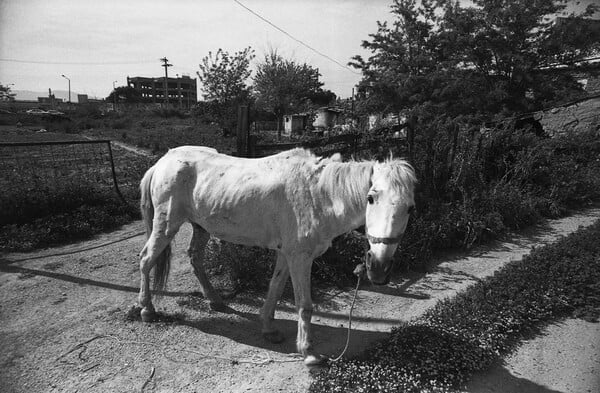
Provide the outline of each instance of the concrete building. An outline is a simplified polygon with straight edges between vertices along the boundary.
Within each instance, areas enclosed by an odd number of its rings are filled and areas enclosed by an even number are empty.
[[[197,88],[196,79],[186,75],[175,78],[169,77],[167,81],[164,77],[127,77],[127,85],[138,91],[144,99],[154,103],[168,103],[174,107],[187,108],[195,106],[197,102]],[[166,97],[165,92],[168,92],[168,97]]]
[[[293,115],[288,115],[284,116],[284,130],[283,135],[289,136],[293,133],[302,133],[307,125],[307,116],[303,114],[295,114]]]
[[[322,107],[317,110],[316,117],[313,123],[313,127],[320,129],[325,129],[333,127],[336,123],[339,117],[343,112],[343,111],[337,108],[329,107]]]

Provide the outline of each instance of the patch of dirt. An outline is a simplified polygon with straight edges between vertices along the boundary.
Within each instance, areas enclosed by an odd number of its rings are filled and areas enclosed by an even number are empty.
[[[501,365],[494,367],[492,371],[475,377],[469,385],[467,390],[472,393],[514,392],[527,393],[556,393],[560,392],[585,393],[595,393],[600,391],[600,324],[572,319],[548,327],[543,335],[525,343]]]
[[[310,372],[295,353],[296,319],[293,304],[288,297],[277,307],[277,325],[287,339],[281,344],[269,344],[261,338],[258,312],[265,295],[239,294],[229,302],[227,312],[213,312],[198,294],[198,287],[186,254],[187,244],[191,235],[190,226],[184,226],[176,238],[169,287],[163,298],[154,300],[160,321],[150,324],[141,323],[135,305],[139,285],[138,254],[143,245],[142,225],[138,221],[113,233],[100,236],[91,241],[30,253],[13,253],[0,258],[0,392],[105,392],[109,391],[180,392],[305,392],[310,383]],[[383,287],[365,286],[360,290],[354,314],[352,335],[348,355],[355,355],[386,334],[392,326],[420,315],[439,300],[464,289],[480,278],[491,275],[509,261],[522,258],[533,247],[548,243],[575,230],[581,225],[588,226],[600,217],[600,208],[593,208],[564,219],[552,221],[503,241],[475,249],[468,253],[454,253],[431,263],[430,273],[406,275]],[[340,353],[346,341],[347,315],[354,290],[317,289],[314,322],[315,347],[323,354],[334,357]],[[582,335],[571,335],[575,343],[561,342],[565,347],[579,345]],[[563,372],[572,374],[574,365],[563,364]]]

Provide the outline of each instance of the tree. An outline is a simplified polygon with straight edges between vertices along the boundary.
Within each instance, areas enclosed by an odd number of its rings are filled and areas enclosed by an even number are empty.
[[[0,101],[11,102],[15,101],[15,98],[16,94],[12,93],[11,90],[10,85],[6,86],[0,84]]]
[[[393,19],[390,24],[378,22],[378,30],[361,44],[372,53],[367,59],[357,55],[350,64],[363,72],[363,78],[359,85],[359,101],[356,108],[364,113],[383,112],[401,112],[407,119],[408,156],[420,170],[423,188],[434,197],[465,195],[469,180],[453,167],[456,157],[467,157],[466,152],[478,150],[468,144],[476,140],[481,124],[500,118],[538,109],[581,93],[581,89],[572,76],[557,69],[556,64],[576,64],[600,50],[600,32],[584,22],[583,17],[593,11],[593,6],[580,15],[572,15],[556,23],[556,14],[564,9],[566,2],[550,0],[473,0],[472,5],[466,7],[453,0],[394,0],[391,9]]]
[[[141,93],[132,87],[128,86],[119,86],[114,89],[109,95],[106,99],[107,102],[130,103],[138,103],[149,102],[146,98],[142,97]]]
[[[322,84],[319,80],[319,74],[318,70],[305,63],[301,64],[285,59],[274,50],[265,55],[264,62],[258,64],[256,74],[253,81],[253,90],[258,106],[274,114],[277,119],[278,138],[281,136],[280,123],[284,114],[308,109],[312,104],[311,98],[321,102],[328,95],[321,88]]]
[[[211,114],[223,128],[226,136],[233,127],[236,120],[236,106],[249,99],[249,88],[246,83],[251,74],[250,63],[254,56],[254,52],[249,46],[243,50],[236,52],[232,55],[220,48],[215,53],[209,52],[208,56],[204,57],[199,65],[200,69],[197,73],[201,86],[201,90],[204,98],[209,104]]]
[[[484,113],[496,113],[502,110],[513,112],[538,109],[546,102],[560,99],[556,92],[577,93],[578,86],[569,75],[553,73],[551,67],[560,64],[573,64],[600,52],[600,31],[589,24],[582,23],[582,18],[598,9],[592,6],[580,15],[571,15],[556,22],[555,15],[565,8],[566,1],[548,0],[531,1],[525,0],[474,0],[474,6],[464,8],[459,2],[422,0],[419,5],[415,0],[395,0],[390,10],[394,18],[391,27],[378,21],[378,31],[371,35],[372,40],[363,42],[362,46],[373,53],[367,60],[357,55],[350,64],[362,70],[364,76],[360,86],[364,100],[363,104],[368,110],[395,111],[405,109],[426,102],[441,104],[455,116],[469,110]]]
[[[225,51],[219,48],[215,54],[209,52],[208,56],[204,57],[199,65],[200,70],[197,74],[202,85],[201,90],[206,101],[216,101],[220,103],[227,103],[245,98],[247,98],[249,91],[246,81],[251,76],[250,61],[255,57],[254,52],[250,46],[243,50],[236,52],[232,55]]]
[[[591,5],[580,15],[571,14],[566,18],[555,18],[566,8],[567,0],[512,1],[504,0],[483,1],[475,0],[473,8],[461,8],[458,3],[446,3],[438,35],[447,52],[452,53],[456,62],[464,68],[471,68],[476,75],[484,80],[484,91],[489,91],[502,107],[512,112],[538,109],[546,103],[562,99],[557,93],[564,95],[575,93],[579,88],[574,80],[564,73],[553,72],[557,65],[572,65],[598,53],[600,49],[600,30],[582,19],[598,10],[596,6]]]

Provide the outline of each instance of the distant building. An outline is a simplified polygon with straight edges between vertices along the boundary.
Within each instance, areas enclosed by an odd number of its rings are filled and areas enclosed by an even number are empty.
[[[307,115],[301,114],[294,114],[292,115],[288,115],[284,116],[284,131],[283,135],[289,136],[293,133],[302,133],[307,125]]]
[[[140,93],[143,98],[154,103],[168,103],[174,106],[185,108],[189,108],[196,105],[197,99],[197,88],[196,79],[186,75],[175,78],[169,77],[166,82],[167,86],[165,86],[165,77],[127,77],[127,86],[133,88]],[[168,90],[168,100],[164,93]]]
[[[313,127],[320,129],[325,129],[333,127],[336,123],[339,117],[343,112],[343,111],[337,108],[331,107],[322,107],[317,110],[316,117],[313,123]]]

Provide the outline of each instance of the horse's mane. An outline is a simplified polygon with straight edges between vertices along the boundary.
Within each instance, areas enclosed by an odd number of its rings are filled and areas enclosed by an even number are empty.
[[[370,180],[374,163],[367,161],[358,161],[340,162],[336,160],[332,160],[326,164],[319,178],[318,186],[323,192],[329,196],[334,203],[341,203],[346,202],[356,208],[362,207],[365,203],[366,197],[366,193],[370,186]]]
[[[387,175],[395,188],[404,190],[406,192],[412,193],[417,182],[416,174],[412,166],[404,159],[396,159],[391,156],[381,164],[388,172]]]
[[[338,160],[332,160],[326,163],[320,176],[318,185],[321,190],[328,194],[334,203],[337,201],[344,201],[356,208],[364,207],[367,192],[371,185],[371,177],[373,173],[373,169],[375,165],[380,166],[394,187],[406,194],[409,198],[413,198],[413,194],[417,179],[413,167],[406,161],[402,159],[396,159],[391,156],[382,163],[378,163],[374,161],[357,161],[353,160],[346,162],[341,162]]]

